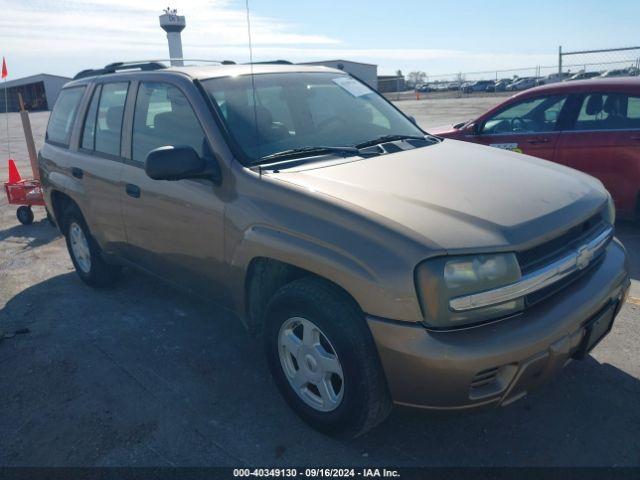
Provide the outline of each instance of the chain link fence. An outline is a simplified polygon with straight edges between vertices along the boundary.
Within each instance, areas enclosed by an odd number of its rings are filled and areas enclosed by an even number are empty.
[[[565,52],[560,46],[558,58],[558,70],[560,73],[569,72],[593,74],[598,73],[602,75],[615,76],[637,76],[640,72],[640,47],[628,47],[611,49],[576,51]]]
[[[640,75],[640,47],[626,47],[622,48],[581,51],[563,51],[561,46],[558,53],[558,63],[554,65],[544,65],[505,69],[425,75],[423,80],[416,85],[389,79],[385,86],[384,92],[397,92],[414,88],[422,92],[437,93],[447,92],[456,96],[483,93],[514,92],[540,85],[562,81],[601,77],[605,78]]]

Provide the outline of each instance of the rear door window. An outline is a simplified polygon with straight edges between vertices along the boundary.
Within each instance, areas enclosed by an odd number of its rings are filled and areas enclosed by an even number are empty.
[[[640,122],[640,96],[629,96],[628,98],[627,117],[633,122]]]
[[[640,129],[640,96],[631,96],[621,93],[603,93],[595,92],[585,96],[574,127],[575,131],[591,131]]]
[[[68,146],[70,139],[73,126],[81,99],[85,90],[85,86],[62,89],[55,104],[48,123],[46,134],[46,141],[51,143]]]
[[[120,156],[121,134],[124,111],[128,88],[128,82],[119,82],[117,83],[107,83],[103,84],[97,111],[97,116],[95,124],[95,151],[109,155]]]
[[[98,85],[93,93],[91,102],[85,118],[85,122],[83,128],[83,132],[81,146],[83,149],[90,150],[94,150],[95,144],[95,128],[96,124],[99,100],[100,100],[100,94],[102,86]]]

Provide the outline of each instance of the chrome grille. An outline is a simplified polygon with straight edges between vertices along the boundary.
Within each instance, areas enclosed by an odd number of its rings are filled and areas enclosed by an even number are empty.
[[[564,250],[561,256],[526,274],[517,282],[501,287],[486,291],[454,298],[449,303],[451,308],[455,311],[464,311],[502,303],[534,294],[554,285],[574,274],[579,274],[585,269],[593,265],[604,251],[609,242],[613,237],[613,226],[603,224],[603,229],[595,232],[595,235],[587,238],[581,243],[568,250]]]
[[[562,234],[550,240],[529,249],[516,253],[517,258],[523,275],[535,270],[546,264],[550,263],[555,259],[562,257],[565,253],[575,248],[606,228],[605,223],[602,217],[601,213],[597,213],[579,224],[572,227]]]

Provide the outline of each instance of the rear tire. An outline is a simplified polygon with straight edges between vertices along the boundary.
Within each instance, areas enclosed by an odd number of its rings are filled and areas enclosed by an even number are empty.
[[[47,209],[46,214],[46,218],[51,227],[55,227],[53,228],[57,227],[56,223],[53,218],[49,211]]]
[[[80,211],[77,206],[71,205],[66,210],[63,217],[63,229],[69,254],[77,273],[83,282],[93,287],[105,287],[113,285],[119,279],[122,267],[106,263],[102,257],[100,248],[93,238]]]
[[[391,411],[392,404],[374,341],[360,309],[347,294],[328,282],[314,277],[306,277],[292,282],[279,289],[269,303],[266,314],[264,336],[264,345],[270,369],[277,386],[291,408],[306,422],[319,431],[337,437],[350,438],[363,434],[384,420]],[[306,328],[314,332],[314,340],[306,341]],[[287,341],[294,347],[288,348]]]
[[[16,215],[19,222],[24,225],[28,225],[32,224],[34,219],[34,215],[31,207],[27,206],[20,206],[17,210]]]

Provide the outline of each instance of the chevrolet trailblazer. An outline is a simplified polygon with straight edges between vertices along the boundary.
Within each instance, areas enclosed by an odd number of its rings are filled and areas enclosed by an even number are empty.
[[[89,285],[102,288],[116,281],[123,265],[133,266],[230,308],[250,331],[262,337],[269,368],[283,397],[304,420],[323,432],[350,437],[369,430],[387,416],[393,403],[431,409],[462,409],[511,403],[560,371],[569,360],[582,358],[608,333],[628,290],[629,278],[624,247],[614,238],[614,211],[611,197],[599,181],[576,170],[520,154],[428,135],[373,89],[342,71],[321,67],[279,64],[166,67],[160,63],[119,64],[82,72],[61,91],[50,118],[39,164],[48,210],[63,233],[78,276]]]

